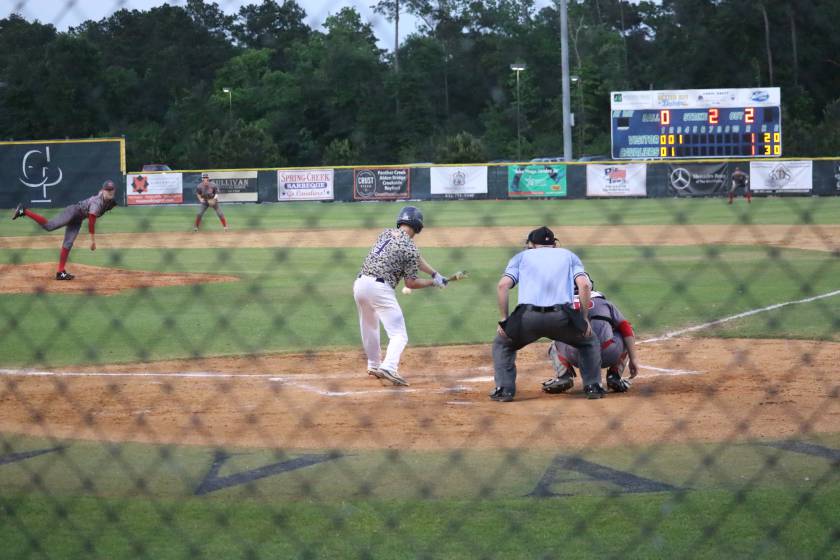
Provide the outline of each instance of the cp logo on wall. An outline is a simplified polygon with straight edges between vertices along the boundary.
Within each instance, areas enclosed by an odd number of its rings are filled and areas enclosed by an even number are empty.
[[[42,199],[32,199],[31,202],[52,202],[47,197],[47,188],[59,184],[63,178],[63,173],[60,167],[53,169],[51,167],[51,160],[50,147],[47,146],[42,149],[35,149],[27,151],[22,160],[21,168],[23,177],[19,178],[20,182],[30,188],[38,189],[42,189]]]

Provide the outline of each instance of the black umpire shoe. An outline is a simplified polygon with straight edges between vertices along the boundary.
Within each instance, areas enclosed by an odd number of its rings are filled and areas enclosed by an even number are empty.
[[[591,384],[584,387],[584,393],[588,399],[599,399],[604,397],[607,393],[605,389],[598,383],[595,384]]]
[[[73,279],[75,276],[72,274],[65,271],[61,271],[56,273],[56,280],[64,281],[68,281]]]
[[[18,204],[14,211],[12,218],[12,220],[15,220],[25,215],[25,209],[24,205],[21,203],[19,204]]]
[[[514,391],[508,390],[501,387],[496,387],[490,395],[490,399],[497,402],[510,402],[514,400]]]

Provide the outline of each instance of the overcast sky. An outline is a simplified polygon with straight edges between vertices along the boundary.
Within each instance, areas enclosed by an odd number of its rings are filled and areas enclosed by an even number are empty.
[[[122,8],[145,10],[167,3],[163,0],[0,0],[0,18],[5,18],[13,12],[17,12],[28,20],[37,19],[43,23],[51,23],[61,30],[65,30],[88,19],[99,20]],[[319,28],[329,14],[338,12],[342,7],[353,6],[367,21],[371,22],[383,48],[393,48],[393,25],[370,9],[370,5],[376,4],[378,0],[345,0],[341,1],[317,0],[298,0],[298,4],[307,12],[307,24],[313,28]],[[215,0],[223,10],[229,13],[237,13],[241,6],[249,4],[260,4],[263,0]],[[416,20],[404,13],[400,20],[400,30],[401,40],[416,27]],[[168,4],[177,5],[185,4],[184,0],[170,0]]]
[[[88,19],[99,20],[122,8],[145,10],[166,3],[165,0],[0,0],[0,19],[5,18],[13,12],[17,12],[28,20],[36,19],[44,23],[51,23],[63,31]],[[342,7],[353,6],[368,21],[372,23],[381,48],[393,49],[393,24],[371,10],[370,6],[376,4],[378,0],[298,0],[298,4],[307,12],[307,24],[313,28],[319,28],[329,14],[338,12]],[[249,4],[260,4],[263,0],[214,0],[227,13],[237,13],[241,6]],[[407,14],[403,14],[400,19],[400,31],[401,43],[408,34],[416,29],[417,20]],[[551,4],[551,0],[536,0],[537,8]],[[169,4],[184,5],[186,0],[169,0]]]

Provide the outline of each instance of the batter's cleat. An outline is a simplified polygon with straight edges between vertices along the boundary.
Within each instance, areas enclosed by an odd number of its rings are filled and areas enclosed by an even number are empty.
[[[491,392],[489,396],[491,400],[498,402],[510,402],[514,400],[514,391],[502,388],[503,387],[496,387],[493,392]]]
[[[374,377],[378,379],[382,379],[383,377],[381,373],[379,372],[378,368],[368,368],[367,373],[370,376]]]
[[[571,368],[562,375],[547,380],[542,383],[542,390],[547,393],[554,394],[566,392],[574,386],[573,376],[574,378],[574,372]]]
[[[607,393],[605,389],[598,383],[586,385],[583,391],[587,398],[588,399],[599,399],[604,397]]]
[[[395,385],[400,386],[408,386],[409,384],[403,377],[396,372],[392,372],[389,370],[380,367],[378,370],[380,379],[384,379],[389,381]]]
[[[15,220],[21,217],[25,216],[25,209],[24,205],[22,203],[18,204],[14,211],[12,218],[12,220]]]
[[[608,372],[606,377],[607,383],[607,387],[614,392],[620,393],[627,392],[631,385],[630,380],[622,379],[619,374],[611,369]]]
[[[75,276],[72,274],[66,271],[61,271],[56,273],[56,280],[63,281],[67,281],[72,280]]]

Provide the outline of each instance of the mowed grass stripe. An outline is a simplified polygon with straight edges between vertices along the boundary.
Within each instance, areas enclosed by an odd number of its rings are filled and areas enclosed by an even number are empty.
[[[422,201],[406,201],[371,203],[339,203],[305,202],[269,204],[226,204],[223,208],[233,230],[331,229],[380,228],[394,224],[399,208],[407,204],[416,205],[424,212],[426,227],[491,226],[516,226],[528,229],[545,224],[559,224],[571,226],[648,225],[673,225],[677,227],[706,224],[805,225],[840,224],[840,197],[788,197],[784,198],[757,198],[749,205],[742,200],[731,206],[722,198],[698,199],[643,199]],[[103,233],[126,233],[183,232],[192,230],[197,205],[160,207],[119,207],[110,212],[97,223],[97,230]],[[0,237],[13,236],[44,235],[43,230],[27,219],[13,221],[0,219]],[[214,214],[204,216],[202,228],[213,231],[221,228]],[[35,210],[48,217],[58,214],[60,209]]]
[[[196,353],[209,356],[358,347],[359,333],[351,286],[367,250],[293,249],[241,249],[234,251],[204,250],[153,251],[149,250],[77,252],[72,262],[109,267],[170,272],[207,272],[241,277],[239,282],[131,291],[111,296],[39,294],[7,295],[0,299],[0,316],[4,316],[4,336],[0,338],[0,363],[9,366],[104,363],[187,357]],[[582,248],[579,253],[599,288],[618,304],[642,337],[714,320],[740,312],[837,290],[840,264],[830,253],[747,247]],[[443,290],[420,290],[408,297],[397,294],[406,315],[411,345],[440,345],[490,342],[497,317],[495,286],[507,262],[517,249],[475,249],[466,250],[428,249],[423,252],[431,264],[446,272],[467,269],[472,278]],[[742,320],[737,326],[750,325],[743,333],[727,326],[726,335],[836,339],[840,297]],[[55,257],[54,251],[32,250],[0,255],[7,262],[49,262]],[[207,344],[207,333],[213,333],[213,344]]]

